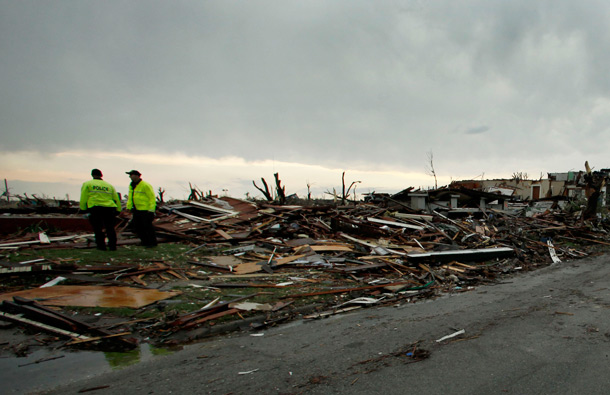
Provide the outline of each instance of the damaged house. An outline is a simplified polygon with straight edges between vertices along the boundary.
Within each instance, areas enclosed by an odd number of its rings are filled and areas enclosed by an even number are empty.
[[[603,169],[599,171],[591,171],[587,164],[587,171],[556,173],[548,173],[545,179],[530,180],[518,175],[510,179],[472,180],[454,181],[448,186],[432,190],[416,190],[409,188],[392,195],[391,199],[402,202],[412,209],[417,210],[436,211],[434,210],[446,211],[455,216],[462,214],[472,214],[490,209],[501,210],[519,210],[529,205],[548,208],[554,205],[564,206],[567,201],[586,200],[596,192],[598,205],[605,206],[609,205],[606,182],[610,174],[610,169]]]

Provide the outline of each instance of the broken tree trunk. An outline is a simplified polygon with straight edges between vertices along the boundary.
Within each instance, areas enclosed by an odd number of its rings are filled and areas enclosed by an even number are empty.
[[[285,186],[281,186],[281,181],[279,178],[279,173],[275,173],[274,176],[276,184],[276,191],[278,196],[279,202],[281,205],[285,204],[286,200],[285,191]]]
[[[605,184],[605,176],[599,172],[593,172],[589,166],[588,161],[585,163],[586,173],[584,177],[586,184],[587,205],[583,213],[583,219],[586,220],[594,219],[597,215],[597,211],[598,201],[601,194],[601,190]]]
[[[272,202],[273,200],[273,198],[270,192],[267,184],[264,178],[261,177],[261,180],[264,185],[265,189],[266,190],[264,190],[257,186],[255,182],[253,181],[252,181],[255,188],[259,190],[264,195],[267,200],[267,201]]]
[[[349,198],[351,189],[358,183],[362,182],[360,181],[354,181],[352,182],[347,190],[347,192],[345,188],[345,172],[343,172],[342,175],[342,204],[345,204],[348,199]]]

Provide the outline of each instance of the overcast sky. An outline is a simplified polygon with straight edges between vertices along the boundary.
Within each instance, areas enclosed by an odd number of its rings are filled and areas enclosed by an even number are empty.
[[[145,179],[177,198],[188,196],[188,182],[215,193],[260,195],[251,182],[263,177],[270,183],[278,171],[288,193],[305,194],[308,182],[316,194],[341,187],[341,172],[346,171],[346,181],[361,181],[358,192],[379,191],[396,192],[404,188],[435,185],[426,170],[431,152],[440,187],[456,179],[509,177],[515,172],[525,172],[533,179],[550,172],[581,170],[586,159],[596,169],[610,167],[610,3],[606,1],[382,1],[289,1],[173,1],[0,0],[0,171],[14,191],[62,196],[63,191],[74,197],[94,166],[102,169],[107,180],[126,190],[128,169],[139,169]]]

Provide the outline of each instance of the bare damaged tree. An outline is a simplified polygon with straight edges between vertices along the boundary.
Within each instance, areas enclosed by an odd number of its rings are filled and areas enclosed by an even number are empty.
[[[160,187],[158,189],[158,196],[156,200],[157,200],[157,203],[164,203],[164,198],[165,190]]]
[[[434,168],[433,157],[433,153],[434,152],[430,151],[427,153],[427,157],[428,161],[426,167],[426,174],[434,177],[435,185],[435,189],[438,189],[437,178],[436,173]]]
[[[333,198],[333,203],[336,203],[338,200],[338,195],[335,188],[333,188],[332,192],[328,190],[327,189],[324,193],[332,196]]]
[[[46,207],[48,206],[44,199],[42,198],[40,198],[34,194],[32,194],[32,197],[36,200],[36,204],[40,207]],[[44,198],[44,195],[43,196]]]
[[[345,204],[346,197],[345,182],[345,170],[342,174],[342,204]]]
[[[584,178],[586,185],[585,193],[587,198],[587,205],[583,213],[583,220],[589,220],[594,219],[597,215],[597,211],[598,201],[601,194],[601,190],[605,184],[606,178],[604,174],[597,171],[593,172],[586,160],[585,165],[586,172]]]
[[[286,203],[285,190],[285,186],[281,186],[281,181],[279,178],[279,173],[275,173],[274,176],[276,184],[276,191],[279,201],[280,204],[282,205]]]
[[[196,186],[193,186],[189,181],[189,185],[190,193],[188,199],[189,200],[199,201],[203,199],[204,195],[200,190],[198,190]]]
[[[268,186],[264,178],[261,177],[261,180],[263,184],[265,189],[264,190],[257,186],[255,182],[256,181],[252,181],[255,188],[259,190],[264,195],[267,200],[267,201],[272,202],[273,200],[273,198]]]
[[[514,172],[511,177],[511,179],[517,181],[517,182],[528,179],[528,174],[525,172]],[[542,179],[542,174],[541,177]]]
[[[7,202],[10,202],[10,190],[8,186],[7,179],[4,179],[5,188],[5,192],[1,195],[6,197]]]
[[[342,204],[345,204],[350,195],[350,191],[355,184],[360,183],[362,182],[360,181],[354,181],[352,182],[347,190],[347,192],[345,188],[345,172],[343,172],[342,175]]]
[[[355,185],[356,183],[355,181],[353,184],[352,182],[353,188],[353,202],[356,203],[356,199],[357,195],[356,191],[357,185]],[[359,184],[359,181],[358,182]],[[351,189],[351,186],[350,187]]]

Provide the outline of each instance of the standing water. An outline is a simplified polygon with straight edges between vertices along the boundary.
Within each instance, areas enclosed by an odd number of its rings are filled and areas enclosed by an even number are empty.
[[[77,351],[64,349],[60,350],[40,350],[32,353],[25,357],[0,357],[0,381],[3,383],[1,393],[27,393],[48,390],[72,381],[78,381],[96,376],[100,374],[172,353],[168,349],[157,348],[147,344],[142,344],[137,348],[127,352],[109,352]]]

